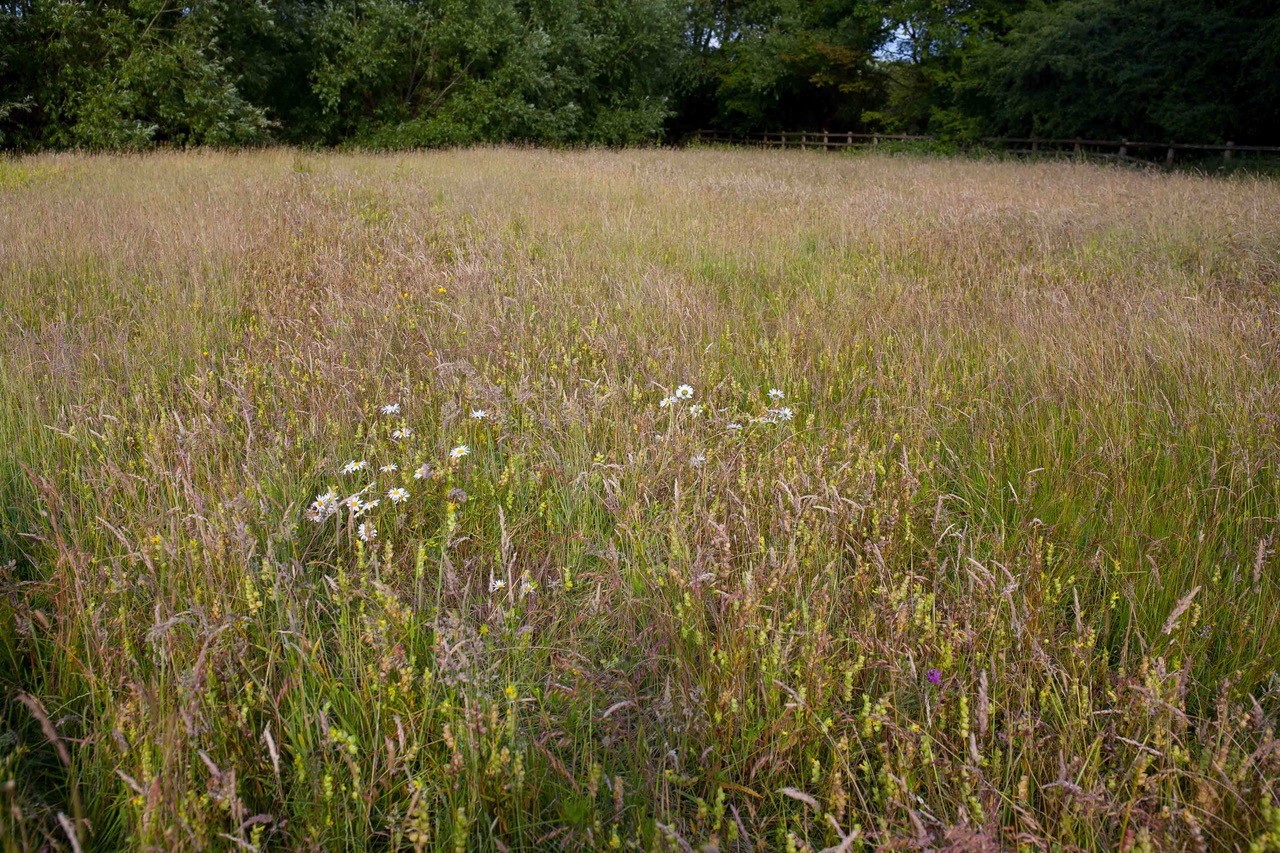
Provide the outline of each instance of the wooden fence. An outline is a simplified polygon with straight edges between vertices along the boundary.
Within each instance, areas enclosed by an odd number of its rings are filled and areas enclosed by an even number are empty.
[[[1235,145],[1231,142],[1217,145],[1117,140],[1018,138],[1005,137],[984,137],[973,143],[961,143],[962,149],[987,148],[1019,154],[1097,156],[1144,162],[1159,162],[1162,153],[1164,165],[1173,166],[1179,152],[1204,154],[1218,152],[1227,163],[1237,154],[1280,154],[1280,146]],[[879,146],[883,143],[906,142],[938,142],[937,137],[903,134],[818,131],[764,132],[733,134],[716,131],[697,130],[691,139],[696,143],[746,145],[762,147],[837,150],[853,147]]]

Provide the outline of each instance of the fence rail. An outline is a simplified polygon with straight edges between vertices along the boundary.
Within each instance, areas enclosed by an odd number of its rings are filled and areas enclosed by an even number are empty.
[[[1230,141],[1224,144],[1196,144],[1123,140],[1065,139],[1022,137],[983,137],[976,141],[978,145],[992,147],[1012,153],[1033,154],[1070,153],[1080,155],[1115,157],[1124,160],[1150,160],[1132,156],[1130,152],[1141,150],[1163,152],[1165,165],[1173,165],[1178,152],[1221,152],[1224,161],[1231,161],[1234,155],[1244,153],[1280,154],[1280,146],[1236,145]],[[834,150],[855,147],[877,146],[884,142],[938,142],[938,137],[924,135],[819,131],[783,131],[734,134],[698,129],[691,139],[696,143],[746,145],[765,147]]]

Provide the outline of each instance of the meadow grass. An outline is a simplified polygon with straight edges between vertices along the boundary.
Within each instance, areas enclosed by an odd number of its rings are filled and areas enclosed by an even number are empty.
[[[0,678],[0,828],[5,848],[162,849],[1223,849],[1280,850],[1280,578],[1276,554],[1280,510],[1280,183],[1089,166],[725,150],[586,152],[486,149],[389,156],[282,151],[38,157],[0,163]]]

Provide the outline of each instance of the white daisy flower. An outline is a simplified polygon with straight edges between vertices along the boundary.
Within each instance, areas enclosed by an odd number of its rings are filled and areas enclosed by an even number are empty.
[[[339,506],[339,498],[335,491],[331,491],[318,495],[307,511],[307,517],[317,523],[321,523],[337,513]]]
[[[353,460],[346,463],[341,469],[341,474],[347,475],[364,470],[369,466],[367,460],[361,460],[357,461]]]
[[[357,529],[357,534],[360,539],[365,542],[371,542],[377,538],[378,532],[375,526],[370,522],[363,522]]]
[[[399,403],[391,403],[382,406],[380,410],[384,415],[398,415],[401,411],[401,407]]]
[[[432,473],[431,469],[428,465],[424,463],[417,468],[414,473],[414,478],[419,480],[429,478]]]
[[[401,427],[403,428],[398,428],[392,431],[391,437],[396,440],[403,440],[409,438],[413,435],[413,430],[408,427]]]
[[[667,408],[678,402],[677,398],[673,396],[668,396],[660,399],[659,406],[662,408]]]
[[[522,579],[520,589],[522,593],[527,594],[534,592],[536,590],[537,586],[536,582],[532,581],[526,573]]]
[[[467,444],[462,444],[453,448],[450,452],[450,458],[454,460],[458,460],[470,454],[472,452]]]
[[[703,454],[696,454],[691,458],[690,463],[695,468],[704,466],[707,461],[707,457]]]
[[[498,592],[506,587],[506,580],[495,578],[490,581],[489,588],[489,592]]]
[[[690,406],[689,411],[690,415],[695,418],[699,417],[705,410],[701,404],[695,404]]]
[[[785,398],[784,392],[776,388],[772,388],[767,392],[769,398],[776,401],[780,401]]]
[[[409,494],[406,489],[397,487],[389,490],[387,496],[393,503],[397,504],[402,503],[409,498]]]
[[[398,465],[394,463],[388,463],[382,466],[381,466],[379,470],[384,473],[389,473],[394,472],[398,470]]]
[[[487,410],[481,409],[475,409],[470,412],[470,417],[475,420],[483,420],[488,418],[488,414]]]
[[[375,508],[379,505],[380,500],[376,499],[369,501],[362,501],[359,497],[355,497],[349,504],[352,513],[357,517],[366,513]]]
[[[741,431],[743,428],[743,424],[736,422],[729,422],[726,426],[727,429],[731,431]]]
[[[674,395],[677,400],[687,400],[692,398],[694,394],[694,389],[689,384],[681,384],[676,390]]]
[[[790,407],[779,407],[781,408],[770,410],[777,422],[784,422],[792,420],[795,415]]]

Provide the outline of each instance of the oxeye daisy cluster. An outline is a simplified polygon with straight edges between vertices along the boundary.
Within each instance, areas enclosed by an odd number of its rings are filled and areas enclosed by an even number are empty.
[[[343,497],[338,488],[333,487],[318,495],[305,511],[305,517],[318,525],[338,516],[344,508],[350,519],[359,521],[355,528],[356,537],[366,543],[372,543],[380,536],[375,517],[385,497],[388,506],[403,510],[412,500],[410,473],[413,481],[428,481],[438,476],[430,463],[413,460],[404,461],[388,460],[378,464],[366,457],[347,461],[337,468],[339,478],[351,478],[372,472],[372,480]],[[401,421],[387,432],[395,443],[392,447],[408,453],[412,444],[408,442],[416,435],[414,429]],[[456,465],[473,452],[469,444],[458,444],[447,452],[450,465]],[[384,416],[399,419],[404,409],[399,401],[378,406],[377,411]],[[487,410],[475,409],[470,412],[471,420],[482,421],[488,418]],[[454,493],[462,493],[455,489],[450,492],[450,500],[456,502]],[[377,482],[379,475],[385,475],[382,483]]]
[[[341,505],[341,501],[337,492],[331,489],[327,492],[318,495],[307,511],[307,518],[317,523],[323,522],[336,515]]]
[[[782,404],[788,395],[780,388],[769,388],[765,395],[768,399],[768,405],[763,414],[748,419],[750,423],[770,425],[784,424],[795,419],[795,410]],[[659,409],[671,409],[694,399],[694,388],[687,383],[676,387],[676,391],[661,398],[658,402]],[[722,415],[731,413],[728,409],[709,410],[703,403],[690,403],[686,410],[692,418],[697,418],[709,411],[717,412]],[[740,420],[725,420],[723,428],[734,434],[740,434],[745,424]],[[663,435],[657,434],[654,438],[663,442]]]
[[[775,387],[770,389],[767,393],[771,406],[764,415],[757,419],[761,423],[775,425],[791,421],[794,417],[794,411],[790,406],[780,405],[786,396],[783,391]]]

